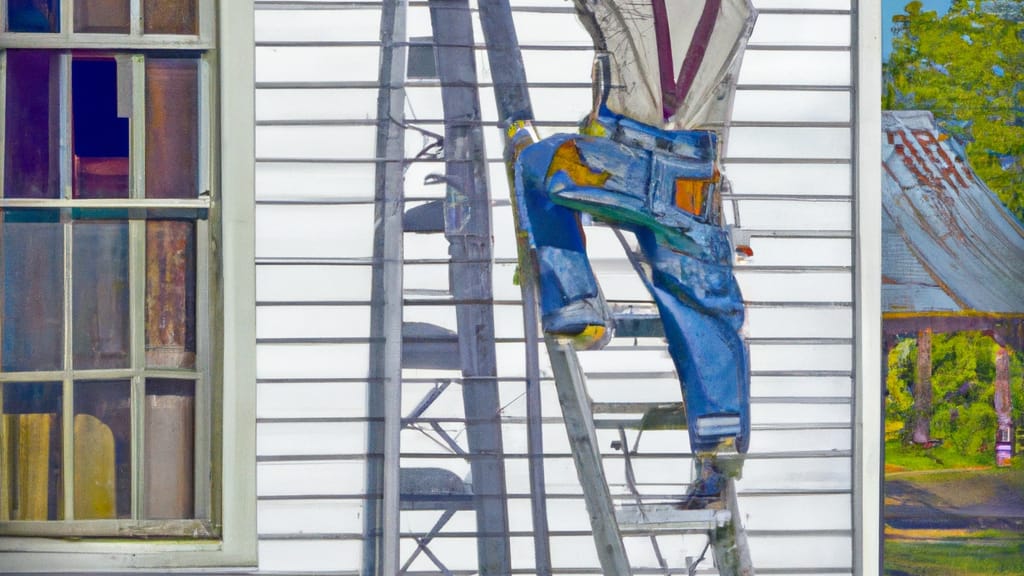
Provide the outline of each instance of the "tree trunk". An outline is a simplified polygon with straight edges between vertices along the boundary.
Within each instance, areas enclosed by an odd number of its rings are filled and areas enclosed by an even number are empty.
[[[1012,415],[1010,385],[1009,354],[1007,348],[1001,346],[996,353],[996,368],[994,401],[997,420],[996,461],[999,466],[1008,465],[1012,452],[1013,435],[1012,424]]]
[[[926,444],[931,440],[930,431],[932,403],[932,388],[931,377],[932,373],[931,354],[931,341],[932,333],[930,328],[918,332],[915,378],[913,393],[914,397],[913,418],[913,443],[918,444]]]

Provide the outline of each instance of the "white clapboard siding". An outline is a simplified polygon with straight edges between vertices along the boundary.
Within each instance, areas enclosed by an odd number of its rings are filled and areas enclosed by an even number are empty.
[[[362,568],[367,466],[366,440],[372,423],[366,406],[370,390],[383,384],[369,380],[375,186],[381,2],[256,0],[257,412],[259,571],[358,574]],[[734,188],[724,204],[727,221],[748,233],[754,256],[737,267],[736,274],[748,304],[753,434],[738,493],[755,567],[770,574],[851,574],[853,559],[852,364],[854,355],[853,196],[853,0],[754,0],[761,13],[740,72],[724,166]],[[516,248],[496,107],[478,16],[473,12],[477,75],[493,209],[495,330],[512,568],[523,575],[536,568],[531,510],[522,310],[514,283]],[[571,131],[591,105],[589,38],[564,0],[511,0],[540,134]],[[615,339],[605,351],[580,353],[597,413],[599,445],[614,498],[628,501],[623,456],[609,447],[620,438],[614,423],[637,418],[646,404],[678,402],[681,390],[662,339]],[[550,556],[554,574],[599,575],[599,565],[545,350],[541,346],[541,405]],[[409,414],[424,397],[447,386],[421,416],[423,423],[400,432],[402,467],[441,467],[466,480],[470,464],[448,444],[468,451],[459,371],[438,369],[404,369],[402,414]],[[448,245],[442,235],[404,234],[403,294],[388,296],[403,305],[403,320],[457,329],[448,276]],[[678,498],[691,474],[691,451],[684,431],[646,431],[633,465],[643,492]],[[589,226],[587,243],[606,298],[618,304],[649,307],[651,300],[609,228]],[[405,160],[415,156],[445,129],[439,81],[410,79],[405,92]],[[471,573],[477,569],[474,511],[460,510],[429,544],[430,551],[449,571]],[[445,171],[437,158],[405,164],[405,208],[444,198],[443,186],[425,184],[428,175]],[[403,510],[399,527],[402,562],[414,554],[416,540],[431,531],[440,511]],[[686,557],[700,555],[703,536],[658,536],[658,544],[673,573],[683,573]],[[627,537],[624,543],[633,566],[652,569],[659,565],[649,537]],[[408,8],[407,35],[415,40],[431,38],[428,4],[415,2]],[[409,570],[436,573],[440,568],[425,554],[419,554]],[[433,423],[449,437],[446,441],[425,422]]]

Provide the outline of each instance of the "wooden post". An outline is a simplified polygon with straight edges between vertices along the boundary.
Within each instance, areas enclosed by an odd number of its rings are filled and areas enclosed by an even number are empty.
[[[994,401],[997,420],[996,445],[996,466],[1008,466],[1013,450],[1012,406],[1010,386],[1009,354],[1006,347],[1000,346],[996,353],[996,368]]]
[[[913,412],[913,443],[921,445],[927,444],[931,439],[930,430],[932,402],[932,388],[931,377],[932,373],[931,356],[931,343],[932,331],[929,327],[918,332],[915,378],[913,390],[914,399]]]

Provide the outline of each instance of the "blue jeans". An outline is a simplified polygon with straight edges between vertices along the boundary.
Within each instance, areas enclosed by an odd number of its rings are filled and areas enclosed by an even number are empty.
[[[565,332],[567,327],[602,320],[591,315],[580,320],[580,303],[601,299],[598,286],[585,252],[579,212],[591,213],[594,218],[635,233],[653,274],[647,286],[658,307],[675,367],[681,380],[692,449],[696,452],[714,451],[724,440],[733,439],[739,452],[745,452],[749,443],[749,352],[740,332],[745,317],[742,298],[732,270],[732,253],[727,230],[718,224],[716,190],[719,185],[716,134],[708,131],[665,131],[605,112],[598,118],[600,136],[559,134],[530,145],[521,151],[515,167],[515,191],[520,223],[535,254],[539,276],[542,322],[546,332]]]

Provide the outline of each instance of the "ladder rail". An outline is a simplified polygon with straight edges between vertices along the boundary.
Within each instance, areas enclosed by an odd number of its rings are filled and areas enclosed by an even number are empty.
[[[734,477],[729,476],[720,499],[724,509],[691,510],[683,511],[665,505],[646,507],[636,486],[624,430],[620,426],[620,442],[625,455],[626,476],[630,491],[637,503],[634,511],[615,507],[603,468],[585,376],[572,342],[545,335],[545,339],[577,475],[581,484],[602,571],[607,575],[631,575],[631,569],[623,540],[620,519],[637,518],[633,522],[645,527],[636,531],[649,536],[662,569],[668,571],[656,540],[656,532],[661,529],[707,534],[719,576],[754,576],[754,571],[746,535],[739,510]]]
[[[710,533],[714,560],[721,576],[754,576],[754,570],[746,535],[739,512],[734,479],[729,478],[723,492],[723,500],[727,509],[731,514],[731,519],[726,523]]]
[[[545,340],[556,385],[557,393],[577,472],[581,484],[601,567],[606,576],[615,575],[628,576],[632,574],[619,527],[615,514],[615,508],[604,472],[583,372],[574,347],[569,343],[545,334]]]

